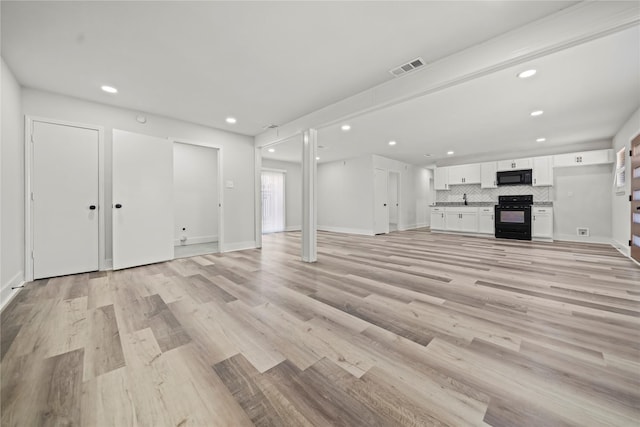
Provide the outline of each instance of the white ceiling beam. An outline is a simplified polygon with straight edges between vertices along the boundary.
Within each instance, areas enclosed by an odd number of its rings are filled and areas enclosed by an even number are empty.
[[[342,100],[273,129],[268,130],[255,137],[255,147],[261,147],[283,141],[310,128],[321,128],[342,122],[351,118],[435,92],[541,57],[620,31],[640,23],[640,13],[636,2],[583,2],[520,28],[427,65],[423,69],[392,80]]]

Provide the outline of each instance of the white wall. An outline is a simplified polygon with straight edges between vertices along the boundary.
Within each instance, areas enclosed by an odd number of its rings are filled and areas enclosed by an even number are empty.
[[[377,168],[400,173],[400,181],[398,221],[398,230],[405,230],[429,225],[430,219],[429,205],[433,202],[434,195],[431,189],[432,171],[376,155],[371,155],[349,160],[318,164],[318,229],[322,230],[373,235],[374,168]]]
[[[0,116],[1,139],[0,150],[0,252],[0,308],[4,305],[13,293],[10,288],[21,284],[24,279],[24,138],[24,122],[21,112],[21,88],[14,75],[2,59],[0,82],[1,111]]]
[[[554,239],[591,242],[609,243],[611,239],[611,209],[608,202],[611,198],[613,175],[611,165],[590,165],[585,166],[554,168],[553,204],[554,220]],[[577,236],[577,227],[586,227],[590,229],[590,237]]]
[[[433,187],[433,170],[422,168],[416,168],[414,176],[415,182],[416,219],[416,227],[425,227],[430,226],[430,205],[435,202],[435,191]]]
[[[376,155],[373,155],[373,167],[390,171],[399,172],[400,178],[399,211],[399,215],[398,230],[405,230],[428,225],[429,221],[425,217],[429,215],[428,208],[429,200],[430,196],[429,191],[429,178],[430,171],[416,166],[407,164],[403,162]]]
[[[146,114],[147,124],[141,124],[136,121],[137,112],[32,89],[23,89],[22,94],[23,112],[28,115],[103,126],[105,130],[105,194],[107,206],[112,204],[111,174],[112,128],[161,137],[173,137],[184,140],[196,141],[221,147],[223,159],[223,182],[233,181],[233,188],[225,188],[223,196],[224,232],[224,244],[225,250],[241,249],[255,246],[254,211],[254,157],[253,138],[187,122],[150,114]],[[107,258],[111,258],[111,210],[107,208],[105,217],[106,227],[106,250]]]
[[[218,241],[218,160],[217,149],[209,148],[190,144],[174,143],[174,218],[175,226],[174,233],[175,245],[180,245],[181,236],[187,237],[185,244],[193,244],[213,242]]]
[[[328,163],[320,163],[317,168],[317,206],[318,230],[332,231],[359,234],[373,235],[373,164],[372,155],[358,158]]]
[[[626,187],[624,192],[612,192],[611,214],[612,234],[613,244],[625,253],[629,254],[628,240],[630,239],[630,207],[629,198],[631,186],[630,172],[630,159],[629,152],[631,140],[640,133],[640,108],[626,121],[614,138],[613,142],[614,152],[617,153],[621,148],[626,147],[625,154],[627,169]],[[614,169],[615,165],[611,167]]]
[[[302,212],[302,172],[301,164],[292,162],[281,161],[262,158],[262,168],[268,168],[282,170],[286,171],[285,178],[285,231],[297,231],[301,230]]]

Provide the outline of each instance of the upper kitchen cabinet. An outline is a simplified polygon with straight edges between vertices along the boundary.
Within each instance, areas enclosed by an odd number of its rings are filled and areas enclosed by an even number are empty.
[[[537,157],[533,158],[533,166],[532,170],[533,176],[532,186],[553,186],[553,156],[544,156],[542,157]]]
[[[614,153],[612,149],[605,149],[603,150],[597,150],[564,154],[553,156],[553,166],[556,167],[579,166],[589,165],[606,164],[613,163],[614,159]]]
[[[434,186],[435,190],[449,190],[449,168],[445,167],[436,167],[434,174]]]
[[[524,159],[507,160],[497,161],[497,171],[519,170],[524,169],[532,169],[532,158],[522,158]]]
[[[481,175],[481,188],[497,188],[496,171],[497,173],[497,162],[487,162],[480,165]]]
[[[466,165],[461,165],[448,167],[449,172],[448,179],[448,185],[471,184],[477,184],[481,182],[481,171],[480,164],[470,164]]]

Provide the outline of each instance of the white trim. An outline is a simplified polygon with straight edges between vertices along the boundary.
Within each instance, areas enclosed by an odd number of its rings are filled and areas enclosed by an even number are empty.
[[[31,199],[30,195],[32,191],[32,170],[33,146],[31,143],[31,138],[33,131],[34,122],[40,122],[58,125],[94,130],[98,132],[98,209],[99,233],[98,240],[99,250],[98,269],[102,270],[106,269],[106,242],[105,219],[106,202],[105,201],[105,166],[104,127],[99,125],[94,125],[40,117],[36,116],[25,115],[25,130],[24,134],[25,148],[24,152],[25,166],[25,263],[24,279],[28,282],[33,280],[33,263],[31,255],[33,248],[33,238],[32,227],[33,216]]]
[[[303,133],[302,148],[302,214],[301,253],[302,261],[311,263],[317,261],[317,162],[316,158],[317,152],[317,129],[308,129]]]
[[[417,226],[419,225],[413,224],[398,224],[397,226],[397,230],[399,231],[403,231],[412,230],[420,227]]]
[[[4,284],[0,290],[0,311],[20,292],[21,288],[15,289],[11,289],[12,287],[16,287],[24,285],[24,275],[22,271],[20,271],[5,284]]]
[[[564,241],[582,243],[590,243],[607,244],[611,244],[611,238],[594,236],[588,236],[582,237],[571,234],[554,234],[553,240],[558,241]]]
[[[203,147],[217,150],[217,169],[218,191],[218,234],[217,238],[218,244],[218,252],[220,253],[224,252],[225,245],[224,240],[224,200],[223,159],[223,148],[219,145],[211,143],[175,137],[169,137],[168,139],[174,144],[178,143]],[[176,245],[180,245],[179,240]]]
[[[226,244],[225,247],[225,251],[223,252],[230,252],[244,250],[253,249],[257,249],[256,245],[254,241],[247,241],[243,242],[231,242]]]
[[[337,233],[363,235],[372,236],[374,235],[373,230],[361,229],[352,228],[348,227],[339,227],[319,225],[317,227],[318,231],[324,231]]]
[[[628,241],[626,244],[622,242],[620,242],[614,239],[610,240],[610,244],[614,247],[620,252],[627,257],[631,258],[630,255],[630,248],[628,245]]]
[[[174,246],[187,246],[196,244],[211,243],[218,242],[218,235],[212,235],[210,236],[204,236],[188,237],[185,245],[181,244],[181,239],[174,239]]]
[[[105,260],[105,262],[104,269],[100,271],[109,270],[113,270],[113,259],[111,258],[109,258]]]
[[[262,154],[260,148],[254,148],[254,228],[255,248],[262,248],[262,190],[261,183],[262,161]]]
[[[275,172],[287,174],[287,170],[281,169],[271,168],[265,167],[261,167],[261,171]]]

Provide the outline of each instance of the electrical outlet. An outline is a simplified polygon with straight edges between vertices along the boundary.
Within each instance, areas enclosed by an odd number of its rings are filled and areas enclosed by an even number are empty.
[[[589,236],[589,228],[579,227],[577,229],[577,234],[578,236],[587,237]]]

